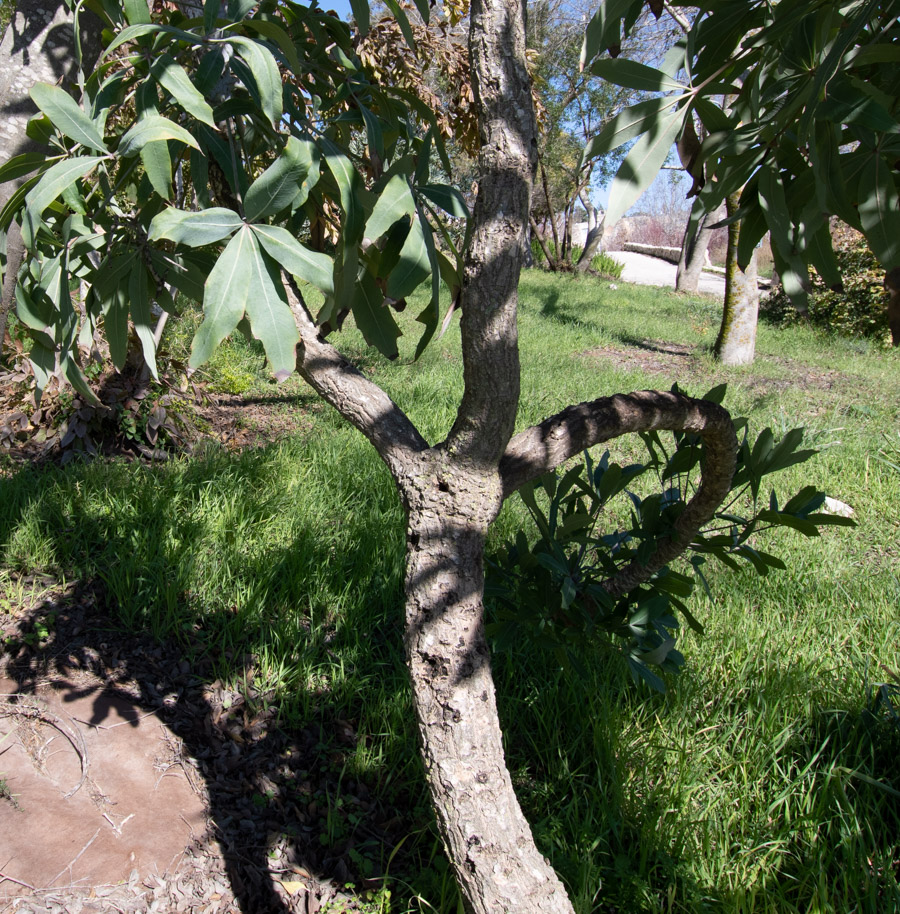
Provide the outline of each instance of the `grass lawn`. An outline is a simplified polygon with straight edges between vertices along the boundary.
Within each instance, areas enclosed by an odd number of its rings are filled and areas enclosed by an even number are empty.
[[[721,309],[717,302],[634,286],[528,272],[521,287],[522,428],[574,402],[636,389],[680,387],[697,395],[727,380],[727,408],[778,434],[802,425],[819,455],[771,480],[786,497],[810,483],[853,507],[858,528],[829,528],[816,540],[781,531],[763,546],[785,560],[789,570],[767,576],[710,572],[711,597],[699,596],[692,608],[707,632],[680,639],[687,663],[662,696],[632,682],[622,659],[605,645],[584,646],[585,675],[567,674],[532,642],[494,660],[510,769],[539,845],[565,880],[578,912],[900,912],[900,721],[882,699],[900,668],[900,473],[878,459],[900,444],[900,355],[860,341],[760,326],[757,362],[749,368],[723,369],[709,356]],[[417,752],[401,645],[403,519],[390,477],[367,443],[293,378],[277,389],[266,379],[259,349],[241,340],[222,350],[208,370],[209,379],[269,401],[273,422],[295,422],[297,430],[269,447],[234,453],[219,447],[156,468],[116,461],[11,470],[0,478],[0,611],[22,611],[41,598],[34,574],[100,583],[118,625],[176,641],[186,653],[213,656],[215,675],[239,690],[245,657],[253,656],[257,690],[272,696],[283,728],[303,727],[312,719],[351,721],[358,738],[340,760],[341,777],[365,783],[398,806],[405,829],[402,852],[389,862],[383,849],[368,850],[375,873],[389,869],[390,903],[382,896],[377,911],[457,912],[458,898],[433,829]],[[416,363],[413,304],[403,316],[406,346],[394,364],[366,350],[353,329],[340,342],[389,391],[431,441],[440,440],[452,424],[463,381],[457,324]],[[494,549],[527,522],[522,504],[512,498],[495,526]],[[620,461],[640,455],[641,443],[623,440],[609,448]]]

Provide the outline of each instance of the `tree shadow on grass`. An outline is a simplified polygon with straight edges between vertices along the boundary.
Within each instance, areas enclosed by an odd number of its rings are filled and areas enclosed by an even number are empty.
[[[111,691],[158,715],[180,740],[184,765],[208,800],[210,835],[196,855],[212,857],[217,843],[237,908],[245,914],[307,910],[305,906],[378,894],[387,872],[415,874],[427,871],[435,846],[411,721],[397,731],[375,719],[364,689],[369,677],[378,674],[381,700],[401,707],[408,703],[400,634],[399,581],[387,581],[370,598],[375,605],[345,621],[321,605],[315,623],[305,611],[316,598],[303,590],[308,576],[298,562],[327,575],[364,560],[356,555],[335,556],[335,544],[299,530],[288,543],[241,558],[241,530],[220,529],[213,535],[201,510],[186,510],[185,498],[234,489],[236,473],[249,508],[238,520],[251,523],[278,507],[267,494],[274,483],[264,453],[236,458],[224,455],[183,466],[177,490],[165,485],[165,473],[116,464],[22,470],[0,482],[0,542],[14,554],[17,536],[38,540],[47,567],[77,582],[31,608],[0,619],[11,638],[1,659],[18,695],[31,695],[51,677],[81,683],[80,694],[93,700],[95,725],[104,721]],[[240,606],[210,605],[206,595],[192,592],[195,568],[184,552],[210,550],[220,541],[223,582],[242,586]],[[350,510],[333,521],[352,542],[384,541],[385,528],[371,529],[371,515],[355,519]],[[136,499],[102,499],[104,486],[142,488]],[[293,896],[279,886],[282,880],[302,882],[306,889]],[[401,757],[410,771],[393,770],[386,762]],[[271,668],[285,669],[285,682],[272,681]],[[285,625],[278,616],[291,612],[294,617]],[[290,583],[276,595],[275,582]]]
[[[588,668],[587,679],[566,673],[522,644],[523,657],[501,659],[495,664],[502,719],[516,721],[508,736],[508,758],[522,801],[539,841],[566,882],[578,910],[607,912],[708,911],[742,912],[827,910],[900,911],[900,728],[882,708],[859,709],[859,696],[847,695],[847,708],[821,708],[789,724],[788,740],[747,745],[741,735],[766,703],[820,691],[822,684],[810,671],[763,663],[753,682],[709,694],[702,671],[690,668],[668,685],[674,694],[686,688],[688,700],[655,694],[635,685],[610,651],[579,655]],[[678,771],[692,760],[681,758],[684,722],[667,728],[666,717],[697,715],[695,730],[709,730],[708,737],[693,744],[698,769],[685,780]],[[760,781],[742,785],[738,776],[745,770],[759,775]],[[751,759],[760,752],[771,753],[761,765]],[[730,743],[721,732],[734,733]]]

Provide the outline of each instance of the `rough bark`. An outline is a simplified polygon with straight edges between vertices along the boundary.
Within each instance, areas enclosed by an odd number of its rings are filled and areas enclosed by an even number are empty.
[[[737,261],[737,249],[740,231],[740,220],[729,223],[726,262],[726,282],[722,324],[714,349],[715,357],[725,365],[740,365],[752,363],[754,358],[759,304],[759,293],[757,279],[757,259],[755,250],[745,270],[741,270]],[[736,212],[739,204],[739,195],[733,195],[726,200],[726,212],[729,217]]]
[[[25,136],[27,121],[38,110],[29,96],[29,90],[38,81],[70,87],[74,82],[77,70],[72,14],[64,3],[51,0],[19,0],[14,14],[0,44],[0,163],[25,152],[39,150],[39,146]],[[6,330],[8,314],[14,300],[16,279],[23,258],[24,251],[18,226],[13,222],[7,236],[7,251],[0,309],[0,357]],[[82,53],[88,70],[99,55],[99,21],[87,11],[82,11],[80,20]],[[0,208],[1,210],[25,178],[0,184]]]
[[[885,287],[889,294],[887,307],[889,327],[891,332],[893,347],[900,347],[900,267],[895,267],[886,273],[884,281]]]
[[[712,232],[707,226],[709,219],[708,214],[703,214],[698,221],[689,217],[683,240],[676,276],[676,291],[688,293],[697,293],[699,286],[699,282]]]
[[[285,281],[301,339],[296,364],[304,379],[369,439],[391,471],[407,515],[405,645],[426,773],[441,835],[468,911],[480,914],[572,914],[573,909],[555,872],[539,851],[515,795],[504,757],[484,622],[484,541],[505,497],[528,479],[554,468],[581,449],[628,432],[654,428],[685,429],[703,434],[709,445],[702,483],[674,537],[660,543],[653,561],[662,564],[683,549],[729,489],[736,448],[733,429],[723,409],[678,395],[641,393],[574,407],[511,440],[519,397],[519,367],[516,321],[517,289],[526,237],[536,156],[535,128],[524,51],[524,5],[516,0],[475,0],[471,8],[470,49],[476,103],[481,113],[480,179],[464,276],[461,328],[465,391],[448,440],[430,447],[400,408],[380,388],[350,365],[320,333],[291,280]],[[606,584],[613,593],[626,591],[655,570],[653,564],[627,569]]]
[[[605,219],[598,224],[592,227],[587,233],[583,250],[576,264],[576,271],[581,272],[586,272],[590,266],[593,258],[600,248],[605,232]]]

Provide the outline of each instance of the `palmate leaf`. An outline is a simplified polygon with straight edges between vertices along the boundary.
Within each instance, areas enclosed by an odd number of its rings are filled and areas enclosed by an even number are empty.
[[[608,209],[605,218],[608,225],[614,225],[631,207],[652,182],[664,163],[681,129],[690,109],[687,106],[665,115],[636,142],[620,166],[612,185]]]
[[[23,238],[27,246],[31,247],[44,210],[55,200],[75,181],[89,173],[102,161],[104,157],[90,156],[70,158],[56,164],[46,171],[25,197],[26,214],[21,227]]]
[[[891,166],[877,151],[866,165],[860,177],[859,192],[859,216],[866,239],[874,255],[887,271],[900,265],[900,201]]]
[[[370,216],[365,225],[364,237],[374,241],[382,235],[398,220],[415,212],[416,206],[407,179],[404,175],[397,174],[390,178],[377,200]]]
[[[590,68],[592,74],[621,86],[642,91],[684,91],[687,87],[662,71],[625,58],[617,59],[606,58],[595,61]]]
[[[373,276],[365,270],[356,286],[352,302],[352,311],[355,321],[367,344],[376,348],[389,359],[395,359],[398,355],[397,340],[400,335],[400,331],[390,309],[384,304],[384,297]]]
[[[251,293],[246,302],[246,314],[250,322],[254,336],[261,340],[272,371],[279,382],[285,379],[294,371],[296,361],[296,345],[299,340],[299,334],[285,295],[278,265],[262,251],[251,229],[245,229],[249,236],[245,257],[249,260]]]
[[[273,127],[277,127],[283,113],[283,100],[281,79],[276,62],[272,54],[264,45],[249,38],[238,36],[229,36],[228,41],[237,48],[238,53],[250,69],[258,91],[261,108]]]
[[[140,156],[148,178],[154,190],[162,197],[167,200],[171,200],[173,192],[171,159],[167,141],[155,141],[146,144],[140,151]]]
[[[215,127],[212,109],[203,96],[194,85],[184,68],[170,54],[162,53],[151,63],[150,72],[156,80],[175,100],[182,108],[194,117],[210,126]]]
[[[277,226],[257,225],[252,227],[255,236],[268,255],[290,274],[310,283],[327,295],[334,295],[334,266],[332,260],[327,255],[309,250],[293,237],[287,230]]]
[[[291,137],[277,160],[258,177],[249,188],[244,199],[244,210],[247,220],[254,221],[264,216],[275,215],[294,201],[302,184],[308,177],[313,161],[314,143]]]
[[[144,117],[131,127],[120,139],[117,152],[121,156],[127,157],[138,153],[147,143],[165,140],[177,140],[196,149],[200,149],[198,142],[185,128],[159,115],[150,114]]]
[[[232,210],[218,207],[194,212],[183,211],[172,207],[162,211],[151,221],[148,233],[149,240],[154,241],[165,239],[195,247],[199,247],[219,241],[229,236],[243,225],[243,220]]]
[[[599,4],[599,8],[588,24],[581,51],[579,64],[581,70],[597,56],[611,46],[617,45],[621,38],[621,19],[626,18],[633,21],[643,5],[643,0],[606,0]]]
[[[137,336],[140,341],[145,361],[154,379],[158,380],[156,361],[156,345],[154,337],[150,304],[150,288],[148,272],[142,264],[137,264],[135,269],[131,271],[129,278],[129,295],[131,315]]]
[[[677,98],[656,97],[646,100],[624,109],[607,122],[598,134],[589,141],[582,156],[582,162],[586,162],[598,156],[605,154],[648,131],[666,111],[677,102]]]
[[[35,103],[61,133],[79,143],[101,153],[109,152],[95,124],[71,96],[59,87],[38,83],[31,88],[30,94]]]
[[[190,361],[191,367],[197,368],[208,360],[219,343],[233,331],[244,315],[248,298],[251,294],[252,262],[247,252],[257,244],[249,227],[244,227],[229,242],[210,273],[206,282],[203,305],[204,319],[193,340]]]
[[[408,233],[401,249],[398,263],[391,272],[388,280],[386,293],[388,297],[399,300],[411,294],[431,273],[431,265],[422,224],[420,218],[413,218]]]

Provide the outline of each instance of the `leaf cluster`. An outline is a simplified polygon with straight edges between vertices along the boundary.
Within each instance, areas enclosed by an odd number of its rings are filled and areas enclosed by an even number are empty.
[[[274,2],[229,4],[227,17],[215,0],[207,0],[199,19],[163,5],[151,12],[143,0],[92,0],[87,5],[104,22],[105,51],[95,72],[81,78],[78,101],[57,87],[36,85],[31,94],[41,113],[29,123],[28,135],[49,148],[49,155],[26,153],[0,166],[0,179],[27,178],[0,214],[0,233],[19,221],[29,256],[17,288],[17,313],[33,339],[30,356],[40,390],[54,373],[64,375],[88,401],[94,399],[77,355],[102,327],[114,365],[124,368],[132,326],[154,378],[159,309],[172,312],[178,292],[203,304],[204,319],[193,342],[191,364],[198,367],[235,328],[261,339],[273,373],[281,379],[294,370],[298,333],[284,288],[288,277],[319,289],[325,302],[315,319],[325,334],[339,327],[350,313],[369,344],[395,358],[400,330],[392,314],[421,283],[431,280],[431,296],[421,316],[420,353],[437,328],[439,288],[442,280],[458,291],[461,257],[447,226],[469,215],[457,191],[430,181],[431,159],[446,156],[434,111],[404,89],[374,83],[355,51],[350,27],[314,5]],[[77,282],[86,290],[84,311],[72,306],[70,289]]]
[[[694,179],[695,213],[712,213],[729,195],[740,193],[740,206],[731,218],[742,222],[738,261],[743,269],[766,231],[771,232],[774,262],[789,297],[803,310],[808,287],[807,264],[812,264],[828,286],[836,289],[842,281],[828,232],[830,214],[860,231],[885,270],[900,264],[900,126],[900,28],[896,5],[863,0],[787,2],[716,0],[703,4],[688,33],[672,47],[660,67],[601,56],[634,22],[643,4],[637,0],[605,3],[588,27],[582,51],[582,65],[619,85],[654,92],[654,96],[621,112],[587,145],[586,158],[635,140],[613,183],[608,218],[613,221],[626,212],[652,180],[677,140],[684,165]]]
[[[751,439],[745,419],[735,421],[743,433],[730,494],[709,523],[696,535],[687,550],[688,564],[682,571],[666,565],[648,581],[618,597],[611,594],[611,585],[620,571],[632,563],[647,564],[660,542],[675,535],[676,523],[696,489],[698,472],[704,461],[704,447],[698,435],[674,432],[667,442],[657,431],[642,434],[647,460],[624,466],[611,461],[607,451],[595,462],[589,453],[561,476],[551,473],[519,491],[538,533],[532,542],[522,530],[492,558],[486,591],[496,612],[491,628],[498,649],[511,649],[524,634],[554,651],[563,666],[579,669],[579,645],[597,639],[624,655],[633,675],[662,692],[665,683],[651,667],[676,673],[684,659],[676,648],[679,614],[695,632],[704,630],[687,605],[697,583],[710,593],[703,566],[711,557],[734,571],[743,566],[764,577],[773,569],[785,569],[781,559],[759,548],[755,539],[772,528],[790,528],[808,537],[817,537],[824,525],[854,526],[853,520],[821,512],[826,495],[808,485],[783,502],[773,488],[766,499],[762,498],[763,478],[811,458],[816,451],[801,448],[803,429],[793,429],[778,441],[769,427]],[[703,397],[717,403],[724,398],[726,385],[719,385]],[[641,494],[649,480],[653,480],[650,494]]]

